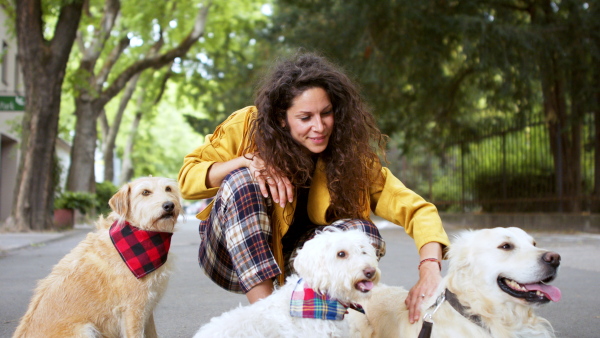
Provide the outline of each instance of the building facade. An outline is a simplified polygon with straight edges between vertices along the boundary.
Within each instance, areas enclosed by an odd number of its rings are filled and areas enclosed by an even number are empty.
[[[17,54],[18,49],[15,29],[11,29],[7,23],[8,19],[4,11],[0,10],[0,41],[2,49],[0,55],[0,137],[1,141],[0,156],[0,223],[10,216],[12,209],[17,178],[20,156],[21,125],[24,114],[25,98],[25,88]],[[62,139],[56,139],[56,153],[62,167],[61,180],[64,183],[70,162],[70,145]]]

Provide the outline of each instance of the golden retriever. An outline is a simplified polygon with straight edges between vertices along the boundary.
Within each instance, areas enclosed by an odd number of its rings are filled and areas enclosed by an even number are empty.
[[[170,272],[170,261],[166,261],[170,240],[181,209],[180,195],[177,183],[170,179],[154,177],[138,179],[122,187],[108,202],[113,212],[105,219],[101,216],[96,224],[97,230],[92,232],[55,266],[49,276],[39,282],[27,311],[16,330],[14,337],[157,337],[153,316],[153,311],[166,288]]]
[[[430,337],[554,337],[554,332],[549,322],[534,313],[534,306],[560,300],[560,290],[547,284],[556,278],[561,255],[537,247],[532,237],[519,228],[495,228],[462,232],[453,242],[448,252],[449,264],[448,272],[434,296],[424,300],[421,310],[422,318],[415,324],[409,324],[408,311],[404,301],[409,292],[402,288],[382,285],[373,289],[371,298],[363,304],[367,316],[351,313],[351,325],[365,337],[418,337],[423,325],[423,317],[430,315],[427,321],[433,323]]]

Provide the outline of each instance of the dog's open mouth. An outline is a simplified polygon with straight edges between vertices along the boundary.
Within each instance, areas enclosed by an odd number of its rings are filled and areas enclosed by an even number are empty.
[[[556,287],[546,284],[554,280],[554,275],[546,279],[536,283],[526,284],[522,284],[510,279],[500,276],[498,279],[498,284],[501,289],[508,294],[514,297],[523,299],[529,302],[536,303],[546,303],[550,301],[558,302],[561,297],[561,291]]]
[[[374,284],[372,281],[368,280],[361,280],[355,284],[355,288],[360,291],[364,293],[366,293],[370,291],[373,288]]]

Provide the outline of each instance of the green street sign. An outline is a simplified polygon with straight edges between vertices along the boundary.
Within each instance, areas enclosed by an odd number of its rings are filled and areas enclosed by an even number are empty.
[[[25,105],[25,98],[22,96],[0,96],[0,111],[24,111]]]

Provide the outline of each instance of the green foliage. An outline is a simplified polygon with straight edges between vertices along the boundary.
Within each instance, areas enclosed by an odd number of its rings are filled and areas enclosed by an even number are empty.
[[[79,210],[83,214],[85,214],[93,209],[97,204],[95,195],[90,193],[85,192],[81,192],[63,191],[54,201],[54,209],[75,209]]]
[[[600,57],[600,22],[597,18],[600,11],[598,3],[580,0],[521,3],[466,1],[433,1],[387,0],[372,2],[357,0],[340,1],[280,0],[277,4],[270,35],[272,44],[283,39],[287,48],[303,48],[319,51],[346,67],[361,84],[367,101],[371,104],[383,131],[389,134],[400,133],[405,140],[403,150],[406,154],[417,144],[425,144],[431,150],[443,148],[455,135],[479,136],[480,126],[525,119],[542,108],[541,72],[548,71],[539,65],[548,56],[556,57],[553,65],[561,70],[550,75],[560,80],[566,74],[574,74],[578,88],[572,88],[580,103],[591,109],[597,104],[594,94],[593,73],[580,70],[598,68]]]
[[[267,27],[269,18],[261,12],[261,6],[269,1],[234,0],[223,2],[212,2],[208,15],[205,33],[192,47],[185,58],[176,59],[172,66],[157,70],[149,69],[142,74],[138,83],[143,89],[143,99],[137,100],[141,92],[139,87],[127,108],[117,140],[116,154],[123,154],[128,130],[135,113],[141,112],[143,116],[136,138],[133,157],[135,171],[134,176],[148,175],[176,177],[183,158],[189,151],[200,144],[201,140],[183,117],[184,113],[192,119],[204,119],[211,126],[218,124],[231,112],[252,103],[254,75],[267,58],[263,51],[268,47],[261,43],[257,33]],[[200,6],[205,6],[209,1],[195,0],[145,1],[122,0],[121,5],[121,15],[101,53],[100,60],[95,64],[94,73],[98,74],[121,39],[129,38],[129,45],[112,67],[104,88],[114,81],[116,75],[137,60],[147,57],[147,52],[156,44],[161,32],[164,39],[160,52],[172,48],[181,41],[191,28]],[[84,90],[96,95],[86,80],[89,75],[78,70],[79,62],[83,56],[79,47],[74,45],[63,89],[60,134],[66,141],[72,139],[75,122],[73,98]],[[82,43],[88,46],[99,31],[105,0],[90,0],[88,10],[83,16],[79,31]],[[108,121],[112,122],[120,98],[120,94],[106,105],[105,110]]]
[[[262,36],[269,24],[270,18],[261,12],[261,7],[264,3],[240,0],[215,3],[208,21],[207,31],[200,41],[198,54],[182,63],[183,70],[192,71],[191,76],[180,74],[177,80],[178,92],[184,94],[179,96],[178,105],[187,105],[197,108],[191,113],[187,114],[186,119],[198,133],[205,134],[210,132],[232,112],[249,105],[253,104],[253,94],[257,78],[267,63],[274,58],[274,51],[269,43]]]
[[[108,202],[113,195],[117,192],[118,188],[112,182],[104,181],[106,182],[96,183],[96,196],[95,194],[96,202],[96,209],[97,213],[106,216],[112,211],[108,203]]]
[[[0,0],[0,7],[5,14],[7,18],[6,22],[4,22],[4,24],[8,32],[13,35],[16,35],[15,29],[16,15],[15,5],[16,5],[13,0]]]
[[[556,179],[550,167],[545,173],[528,172],[504,174],[500,173],[480,173],[476,178],[473,185],[475,198],[481,202],[481,211],[486,212],[553,212],[557,210],[556,203],[545,199],[556,190]],[[510,191],[510,199],[518,203],[502,203],[502,197],[506,195]]]

